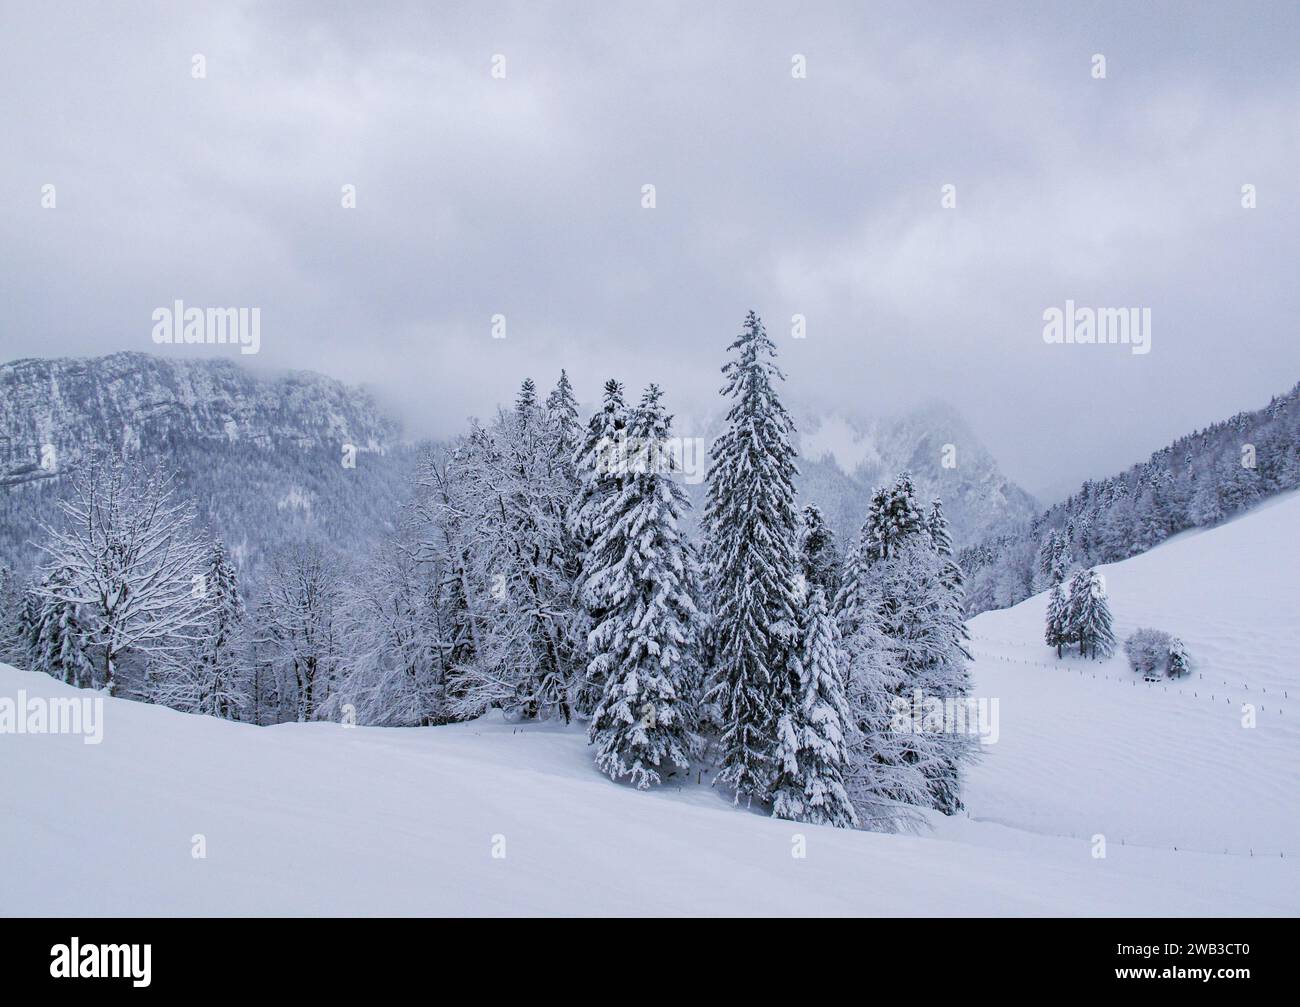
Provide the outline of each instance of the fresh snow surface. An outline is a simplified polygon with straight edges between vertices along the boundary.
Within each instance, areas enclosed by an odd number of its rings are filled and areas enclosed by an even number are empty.
[[[597,773],[580,727],[514,726],[493,715],[468,724],[426,729],[349,728],[321,723],[258,729],[124,701],[105,700],[103,742],[86,746],[78,736],[0,736],[0,914],[929,914],[1296,915],[1300,907],[1300,694],[1300,580],[1297,576],[1300,495],[1291,493],[1217,529],[1185,534],[1141,556],[1104,568],[1120,640],[1140,624],[1182,635],[1197,666],[1190,679],[1165,686],[1136,683],[1121,654],[1107,662],[1057,661],[1040,639],[1045,595],[971,621],[975,695],[999,699],[999,739],[969,776],[967,817],[929,816],[932,829],[917,837],[798,826],[732,808],[716,791],[687,779],[646,794],[613,784]],[[0,666],[0,696],[86,696],[47,677]],[[1258,727],[1242,728],[1242,703],[1255,703]],[[190,854],[197,835],[206,843],[206,859]],[[1092,856],[1098,834],[1106,836],[1106,857]],[[805,837],[806,858],[791,856],[798,835]],[[504,837],[505,858],[491,856],[496,838]]]

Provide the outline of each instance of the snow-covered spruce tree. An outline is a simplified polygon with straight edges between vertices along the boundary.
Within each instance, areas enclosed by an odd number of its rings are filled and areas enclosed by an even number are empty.
[[[892,643],[881,630],[881,584],[873,572],[868,531],[865,524],[852,551],[846,556],[841,591],[836,600],[835,614],[846,662],[846,684],[851,721],[849,761],[844,774],[846,787],[862,826],[884,832],[917,827],[921,820],[910,807],[927,806],[931,801],[926,771],[931,761],[939,762],[929,738],[912,734],[910,718],[900,721],[898,707],[911,701],[901,696],[905,679]]]
[[[869,556],[872,563],[890,558],[899,546],[913,537],[930,531],[926,517],[918,503],[910,472],[902,472],[891,486],[878,488],[873,494],[868,512],[867,529]]]
[[[602,406],[589,420],[585,434],[573,457],[578,492],[569,507],[566,531],[575,543],[578,553],[577,605],[588,627],[595,625],[603,618],[603,602],[582,589],[594,571],[595,560],[590,555],[591,546],[605,530],[602,525],[607,500],[620,492],[624,478],[619,459],[627,438],[628,412],[621,383],[609,378],[604,387]],[[603,693],[600,663],[588,660],[579,674],[574,699],[575,713],[584,719],[590,717]]]
[[[670,764],[685,769],[695,745],[692,686],[696,679],[696,609],[687,579],[688,567],[679,524],[682,512],[689,506],[684,490],[671,477],[671,459],[664,449],[671,422],[660,403],[660,390],[652,383],[633,414],[629,430],[631,448],[619,492],[604,496],[592,523],[600,532],[588,550],[584,594],[594,601],[600,615],[588,638],[589,661],[594,668],[589,680],[602,682],[602,694],[590,721],[589,740],[596,748],[596,766],[615,780],[626,778],[641,790],[661,781],[661,773]]]
[[[840,646],[838,629],[827,608],[823,589],[815,586],[802,614],[801,627],[799,702],[782,716],[778,726],[777,753],[778,775],[774,789],[773,816],[815,824],[826,824],[844,828],[857,826],[857,816],[844,783],[844,774],[849,767],[852,716],[849,710],[844,679],[847,660]]]
[[[950,559],[953,555],[953,543],[947,519],[943,511],[943,506],[941,498],[933,498],[927,524],[934,547],[940,556]]]
[[[826,522],[820,508],[813,504],[803,507],[799,544],[800,567],[809,596],[815,589],[820,588],[828,599],[835,599],[839,593],[840,583],[840,559],[836,546],[834,532]]]
[[[1056,583],[1051,589],[1046,612],[1044,638],[1045,642],[1056,649],[1058,660],[1062,655],[1063,647],[1071,642],[1068,631],[1068,602],[1060,584]]]
[[[194,504],[179,498],[171,477],[135,462],[102,455],[93,459],[70,479],[70,496],[59,503],[64,525],[58,529],[45,526],[48,539],[43,548],[50,558],[49,566],[68,570],[69,581],[37,586],[43,597],[78,606],[100,661],[97,683],[113,694],[120,688],[115,677],[122,657],[130,651],[152,662],[165,660],[200,639],[204,626],[205,602],[193,589],[194,577],[201,575],[205,547],[194,531]]]
[[[31,628],[34,624],[34,614],[29,603],[25,605],[25,597],[28,593],[19,583],[13,572],[7,565],[0,563],[0,662],[9,663],[21,668],[26,667],[31,663]]]
[[[246,670],[243,651],[244,606],[239,592],[237,574],[219,539],[209,545],[203,572],[194,578],[192,590],[204,603],[203,623],[195,640],[152,662],[147,670],[143,695],[149,701],[184,712],[202,714],[225,719],[239,719],[247,699],[243,689]]]
[[[969,638],[964,619],[965,599],[965,578],[960,565],[953,556],[952,541],[941,500],[936,498],[932,502],[928,525],[932,545],[939,558],[941,571],[940,580],[947,594],[950,622],[955,626],[964,659],[970,661],[970,655],[965,645]],[[967,679],[963,673],[963,683]]]
[[[1050,528],[1044,538],[1038,554],[1038,562],[1036,584],[1043,586],[1051,586],[1063,583],[1073,561],[1070,554],[1069,541],[1066,535],[1056,528]]]
[[[38,658],[40,629],[41,597],[29,586],[7,602],[0,600],[0,604],[9,604],[14,606],[9,612],[9,619],[0,618],[0,660],[28,670],[42,670]],[[54,676],[62,678],[62,674]]]
[[[227,719],[238,719],[246,701],[242,643],[245,613],[235,568],[228,558],[223,541],[216,539],[211,544],[201,585],[206,606],[205,633],[194,654],[195,660],[191,670],[196,686],[190,711]]]
[[[1196,473],[1194,487],[1188,507],[1190,521],[1194,527],[1207,527],[1218,523],[1226,514],[1220,494],[1220,489],[1213,470],[1207,468]]]
[[[1104,580],[1101,574],[1091,568],[1077,571],[1071,581],[1068,605],[1067,631],[1071,641],[1079,644],[1081,657],[1108,658],[1113,652],[1116,644]]]
[[[1167,663],[1167,672],[1169,677],[1176,678],[1189,674],[1191,669],[1191,660],[1183,641],[1177,637],[1171,637],[1168,644]]]
[[[571,672],[567,684],[569,692],[565,707],[573,709],[580,698],[585,664],[585,636],[590,627],[580,596],[580,589],[585,542],[574,520],[581,488],[576,457],[581,435],[576,398],[566,372],[562,369],[559,379],[547,398],[545,416],[551,463],[546,473],[546,483],[554,487],[553,498],[557,503],[559,520],[557,528],[558,542],[555,563],[559,570],[560,581],[568,592],[566,607],[571,611],[566,638],[571,649]]]
[[[552,434],[554,455],[563,466],[573,466],[575,452],[578,446],[579,434],[578,410],[577,401],[566,371],[562,369],[556,385],[547,398],[546,413]]]
[[[724,433],[712,445],[705,524],[713,610],[714,662],[705,702],[717,708],[722,728],[720,770],[714,781],[732,787],[736,801],[767,801],[774,775],[773,752],[779,718],[794,704],[797,680],[797,519],[793,481],[796,474],[792,420],[777,396],[776,382],[784,378],[774,362],[775,348],[755,313],[750,311],[742,332],[728,349],[735,355],[724,367],[723,395],[732,400]]]
[[[86,688],[94,687],[96,670],[91,656],[87,651],[88,635],[78,604],[61,599],[74,576],[67,568],[55,568],[45,575],[45,591],[28,591],[25,596],[23,622],[27,629],[31,670],[43,672],[74,686]]]
[[[517,414],[526,422],[532,418],[537,408],[536,385],[532,378],[525,378],[521,385],[516,401],[515,409]]]
[[[1175,526],[1173,499],[1172,478],[1166,469],[1153,474],[1148,484],[1140,491],[1135,506],[1134,548],[1138,552],[1145,551],[1164,541],[1172,532]]]

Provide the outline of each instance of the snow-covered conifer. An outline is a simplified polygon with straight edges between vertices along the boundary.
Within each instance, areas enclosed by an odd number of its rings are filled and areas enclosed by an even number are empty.
[[[1068,634],[1068,603],[1061,586],[1058,582],[1051,589],[1046,612],[1044,640],[1050,646],[1055,647],[1059,659],[1065,645],[1072,642]]]
[[[573,462],[573,455],[578,445],[579,430],[577,401],[566,371],[562,369],[556,385],[547,398],[546,407],[547,418],[552,428],[556,456],[562,460],[563,464],[571,466]]]
[[[1168,644],[1167,665],[1167,672],[1170,677],[1177,678],[1189,674],[1191,669],[1191,661],[1184,642],[1179,637],[1171,637]]]
[[[820,587],[826,599],[833,601],[838,595],[840,584],[840,559],[836,547],[834,532],[827,523],[820,509],[814,504],[808,504],[803,509],[800,529],[799,552],[801,570],[809,596]]]
[[[202,641],[199,653],[201,672],[206,680],[198,711],[227,719],[236,719],[245,701],[242,679],[243,671],[240,644],[244,626],[245,610],[239,589],[237,573],[226,552],[224,543],[217,539],[212,543],[203,580],[207,604],[207,638]]]
[[[567,531],[574,539],[578,553],[578,578],[577,603],[589,626],[598,623],[603,616],[603,601],[583,590],[583,585],[596,574],[598,561],[591,553],[592,544],[607,530],[603,524],[608,514],[605,506],[608,498],[620,492],[626,475],[619,459],[626,445],[629,418],[622,385],[613,378],[605,383],[602,406],[590,419],[583,439],[574,456],[577,490],[568,513]],[[599,677],[601,664],[588,660],[580,672],[574,700],[575,710],[580,717],[590,717],[603,692],[603,682]]]
[[[65,600],[73,575],[70,569],[59,567],[46,574],[43,592],[31,591],[26,593],[24,622],[28,627],[31,670],[41,671],[74,686],[92,688],[95,684],[95,669],[88,649],[89,637],[82,618],[81,605]]]
[[[1081,656],[1099,658],[1110,657],[1116,644],[1104,580],[1101,574],[1092,569],[1084,569],[1077,572],[1071,581],[1068,608],[1067,630],[1070,640],[1079,644]]]
[[[773,778],[773,748],[779,719],[794,703],[797,648],[796,584],[799,571],[796,550],[798,525],[793,480],[796,475],[793,422],[778,396],[776,385],[783,377],[774,362],[775,346],[752,310],[730,348],[735,356],[722,368],[726,379],[722,392],[731,401],[727,429],[712,445],[705,527],[712,589],[715,663],[706,700],[718,709],[722,724],[720,772],[715,780],[733,788],[736,801],[767,800]]]
[[[679,519],[688,504],[684,490],[671,477],[671,459],[664,447],[671,423],[660,402],[660,390],[652,383],[632,416],[629,432],[632,447],[619,491],[603,497],[592,525],[601,530],[587,552],[589,573],[582,588],[601,614],[587,639],[592,681],[602,682],[602,694],[592,716],[588,737],[596,749],[596,765],[613,779],[627,778],[640,789],[660,782],[669,764],[685,769],[694,743],[693,685],[695,681],[695,610]]]
[[[802,612],[801,631],[800,677],[798,703],[783,715],[778,726],[777,754],[778,776],[774,789],[773,816],[816,824],[855,827],[858,819],[844,784],[844,773],[849,769],[852,716],[848,706],[844,676],[847,660],[840,646],[838,629],[827,609],[824,591],[817,585]]]
[[[868,512],[867,523],[869,553],[872,563],[889,558],[903,543],[922,533],[928,534],[930,530],[926,517],[918,502],[910,473],[902,472],[891,486],[878,488],[873,494]]]
[[[532,417],[537,408],[537,402],[536,385],[532,378],[525,378],[521,385],[516,401],[515,408],[517,413],[522,419],[527,420]]]

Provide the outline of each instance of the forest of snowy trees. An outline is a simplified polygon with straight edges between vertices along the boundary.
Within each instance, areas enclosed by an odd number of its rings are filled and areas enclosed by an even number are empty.
[[[319,719],[389,726],[433,725],[474,718],[493,708],[518,721],[552,719],[584,723],[599,771],[643,789],[702,768],[733,801],[803,822],[888,829],[908,826],[918,808],[959,811],[962,768],[975,752],[970,736],[899,729],[896,709],[914,696],[956,701],[968,693],[963,571],[953,553],[941,502],[920,500],[907,473],[874,493],[856,540],[842,550],[819,509],[796,500],[794,426],[781,400],[775,346],[751,311],[723,366],[727,429],[712,445],[700,541],[690,541],[671,416],[656,384],[634,397],[612,379],[585,425],[566,373],[545,396],[527,379],[514,402],[449,445],[425,448],[402,520],[362,555],[314,540],[288,544],[271,555],[254,583],[244,585],[226,546],[201,529],[170,472],[142,457],[99,454],[69,477],[57,511],[43,527],[42,562],[29,583],[0,568],[0,658],[73,684],[191,712],[261,724]]]
[[[1113,478],[1085,482],[1078,492],[1043,513],[1029,524],[962,550],[958,559],[968,578],[967,615],[1012,605],[1053,585],[1053,564],[1067,556],[1065,574],[1075,564],[1083,568],[1119,561],[1152,548],[1180,531],[1214,525],[1273,494],[1300,487],[1300,388],[1299,384],[1261,410],[1243,413],[1182,438],[1153,454],[1150,459]]]

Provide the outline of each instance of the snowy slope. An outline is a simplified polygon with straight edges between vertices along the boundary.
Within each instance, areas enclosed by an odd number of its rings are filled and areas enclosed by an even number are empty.
[[[1011,609],[983,614],[970,622],[979,694],[1001,697],[1001,738],[971,776],[966,797],[973,816],[1039,832],[1072,835],[1106,834],[1110,841],[1243,854],[1300,856],[1300,494],[1292,493],[1271,500],[1219,528],[1185,533],[1136,558],[1097,568],[1105,575],[1119,641],[1141,625],[1166,630],[1184,639],[1197,666],[1189,679],[1146,686],[1130,671],[1121,651],[1104,663],[1071,658],[1061,662],[1041,641],[1047,595],[1033,597]],[[1243,704],[1255,705],[1256,728],[1242,728]]]
[[[451,727],[402,730],[311,724],[259,729],[107,699],[103,743],[86,746],[79,737],[0,735],[0,863],[0,914],[428,914],[575,913],[602,914],[1295,914],[1300,911],[1300,809],[1297,780],[1300,705],[1278,693],[1296,689],[1300,589],[1294,576],[1300,495],[1275,501],[1222,528],[1191,534],[1106,570],[1121,632],[1141,622],[1183,634],[1205,677],[1166,689],[1133,685],[1121,663],[1056,665],[1038,640],[1043,599],[973,620],[976,692],[1000,698],[1000,739],[970,779],[971,818],[939,819],[925,837],[891,836],[794,825],[733,809],[708,788],[686,781],[649,795],[613,785],[596,773],[580,730],[544,725],[515,728],[494,717]],[[77,694],[49,678],[0,666],[0,696]],[[1260,703],[1259,728],[1237,727],[1246,685]],[[1108,836],[1107,857],[1095,860],[1089,839],[1096,832]],[[806,859],[790,856],[795,835],[806,836]],[[206,859],[191,857],[193,836],[206,840]],[[491,856],[497,835],[505,837],[505,859]]]

